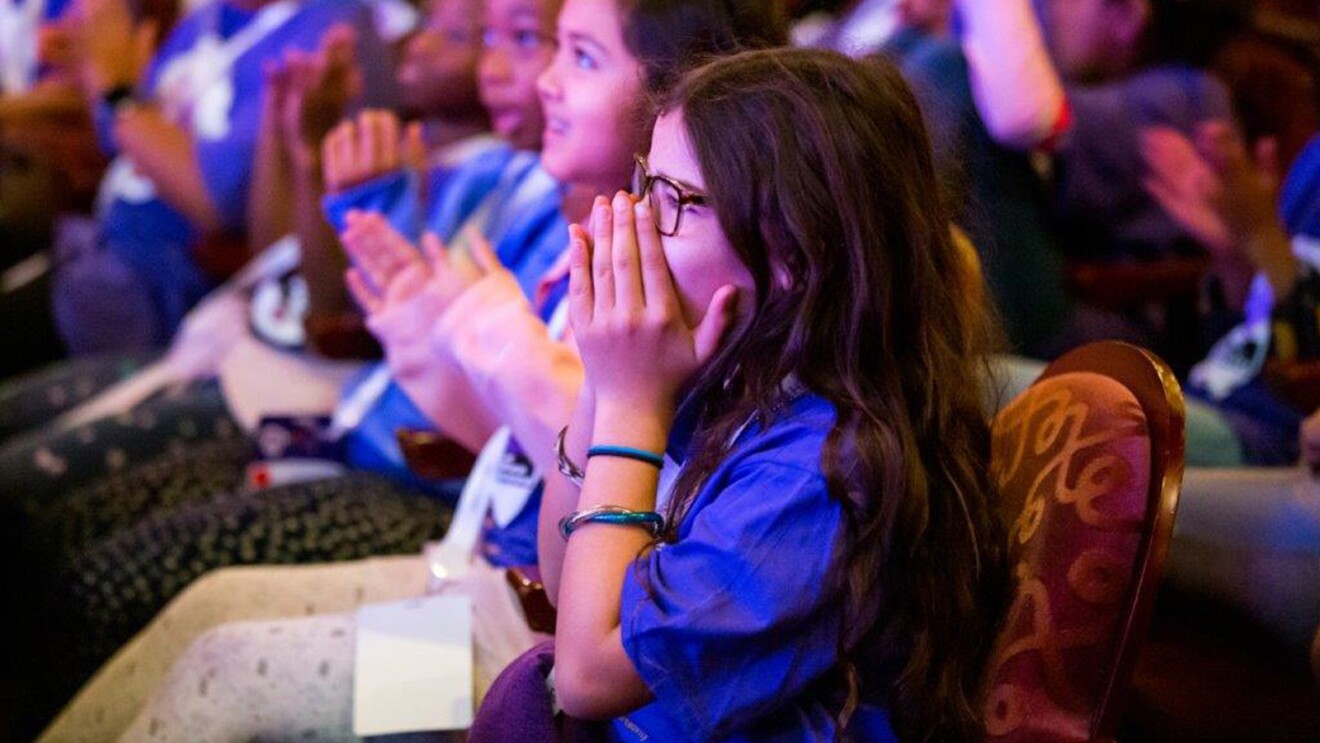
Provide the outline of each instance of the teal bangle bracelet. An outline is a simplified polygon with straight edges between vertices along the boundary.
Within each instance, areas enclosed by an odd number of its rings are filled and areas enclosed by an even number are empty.
[[[663,470],[664,462],[663,456],[655,453],[629,447],[604,445],[590,447],[587,455],[589,459],[599,456],[621,458],[645,463]]]
[[[558,525],[562,538],[567,540],[579,526],[589,523],[601,523],[645,528],[654,536],[659,535],[664,526],[664,519],[659,513],[652,511],[634,511],[615,506],[601,506],[571,513],[562,518]]]

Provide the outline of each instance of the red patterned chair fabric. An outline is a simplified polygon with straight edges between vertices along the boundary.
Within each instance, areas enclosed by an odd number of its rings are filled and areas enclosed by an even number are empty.
[[[1147,626],[1170,533],[1182,466],[1182,399],[1165,365],[1145,352],[1125,344],[1103,343],[1082,348],[1048,367],[1042,378],[1000,413],[993,423],[992,472],[1000,491],[1016,594],[991,658],[986,716],[987,738],[994,741],[1091,741],[1113,734],[1135,653]]]

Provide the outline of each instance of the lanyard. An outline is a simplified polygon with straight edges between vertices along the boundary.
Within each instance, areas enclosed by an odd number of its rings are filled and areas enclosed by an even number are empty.
[[[520,454],[521,450],[507,426],[499,429],[484,446],[462,491],[448,532],[440,543],[428,546],[426,554],[433,581],[457,580],[466,575],[469,562],[477,546],[488,513],[495,514],[497,523],[507,525],[521,512],[542,479],[540,472],[531,467],[530,460]],[[567,330],[568,302],[562,300],[553,312],[549,326],[550,337],[559,341]],[[511,473],[507,471],[510,465],[529,468]]]
[[[504,199],[489,197],[484,198],[451,242],[450,248],[468,250],[465,237],[466,229],[473,227],[497,244],[513,232],[519,216],[536,212],[535,208],[558,184],[539,167],[539,156],[531,153],[519,153],[516,157],[526,160],[520,164],[510,164],[505,167],[492,194],[509,194]]]
[[[156,81],[154,93],[166,117],[174,123],[189,126],[197,137],[214,141],[228,134],[228,116],[234,100],[232,70],[238,60],[269,35],[290,20],[299,11],[296,0],[280,0],[262,8],[250,22],[226,40],[220,34],[222,3],[216,2],[202,11],[208,14],[208,27],[199,37],[190,50],[165,63]]]

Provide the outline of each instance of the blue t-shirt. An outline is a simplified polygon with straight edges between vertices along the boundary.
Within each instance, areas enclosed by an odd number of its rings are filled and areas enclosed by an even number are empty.
[[[537,152],[517,151],[506,145],[481,154],[455,171],[434,169],[428,173],[428,200],[422,200],[419,177],[414,173],[401,171],[385,175],[340,194],[326,197],[324,204],[326,218],[337,231],[344,231],[346,214],[352,210],[374,211],[384,215],[395,229],[416,243],[424,231],[431,231],[447,243],[455,239],[466,225],[473,222],[494,247],[502,263],[515,274],[525,293],[531,297],[539,280],[567,246],[567,223],[560,213],[561,187],[541,168]]]
[[[70,4],[70,0],[47,0],[43,9],[42,17],[45,22],[53,21],[59,19]],[[13,4],[17,4],[17,0],[10,0]]]
[[[421,180],[413,170],[401,170],[385,174],[340,193],[327,195],[322,203],[326,218],[336,232],[342,233],[346,227],[346,214],[353,210],[379,212],[402,234],[415,241],[428,229],[444,239],[451,239],[480,206],[501,184],[512,161],[516,158],[525,163],[529,157],[535,162],[535,153],[520,153],[506,143],[479,154],[454,168],[434,167],[426,175],[428,189],[424,199]]]
[[[621,632],[624,649],[656,699],[650,704],[613,722],[612,737],[625,741],[832,741],[835,725],[832,710],[810,691],[836,667],[841,600],[826,591],[842,520],[841,507],[830,497],[821,469],[821,449],[836,419],[833,407],[821,397],[803,394],[765,430],[753,424],[739,438],[728,455],[701,487],[679,529],[677,542],[658,547],[635,564],[625,578],[621,602]],[[863,704],[850,728],[850,740],[895,741],[884,708]],[[680,463],[688,444],[678,423],[668,453]]]
[[[263,94],[263,66],[290,49],[315,50],[328,27],[345,22],[357,31],[358,55],[365,79],[363,104],[381,106],[392,103],[395,86],[388,64],[388,52],[375,33],[369,9],[357,0],[305,0],[292,17],[265,35],[236,59],[230,72],[234,92],[224,121],[213,131],[194,137],[196,156],[207,189],[227,231],[241,232],[245,229],[247,204]],[[216,284],[193,260],[190,251],[201,235],[183,214],[156,196],[131,199],[116,193],[101,214],[101,238],[104,245],[128,265],[146,283],[167,340],[189,308]],[[154,57],[145,83],[148,98],[156,96],[162,73],[177,59],[190,52],[213,28],[221,39],[232,39],[250,25],[259,14],[218,1],[195,11],[178,24]],[[113,151],[109,138],[110,112],[97,111],[104,146]]]

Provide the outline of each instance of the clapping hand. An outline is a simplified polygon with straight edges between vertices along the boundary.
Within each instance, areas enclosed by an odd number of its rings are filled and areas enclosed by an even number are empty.
[[[447,249],[436,235],[429,233],[423,236],[420,250],[392,227],[384,217],[376,213],[352,211],[347,216],[347,227],[340,237],[355,266],[347,271],[346,281],[353,296],[368,315],[377,315],[391,308],[406,304],[423,291],[431,291],[441,310],[482,277],[484,263],[492,260],[498,263],[486,241],[473,230],[465,234],[473,257],[467,251]]]
[[[337,193],[385,174],[405,167],[416,170],[424,169],[426,156],[420,124],[415,122],[403,129],[396,115],[389,111],[369,110],[361,112],[356,121],[346,121],[334,128],[324,140],[322,147],[322,157],[327,193]]]
[[[1219,265],[1220,275],[1246,272],[1237,283],[1239,294],[1252,273],[1264,270],[1279,297],[1290,292],[1296,272],[1288,241],[1275,211],[1278,189],[1276,146],[1272,138],[1261,139],[1251,153],[1234,128],[1225,122],[1208,122],[1199,126],[1192,139],[1171,128],[1155,127],[1142,131],[1141,146],[1148,172],[1143,185],[1165,212],[1207,248]]]
[[[1193,139],[1168,127],[1153,127],[1142,132],[1141,147],[1148,171],[1144,181],[1145,188],[1164,210],[1215,254],[1229,252],[1243,244],[1247,235],[1275,221],[1273,210],[1277,191],[1276,158],[1274,140],[1266,139],[1258,143],[1253,157],[1233,127],[1223,122],[1207,122],[1198,128]]]
[[[269,105],[279,122],[279,136],[295,161],[313,167],[321,150],[321,143],[342,118],[349,103],[361,93],[363,82],[361,70],[356,58],[356,31],[346,24],[337,24],[325,32],[317,51],[288,50],[279,64],[273,65],[266,70]]]

